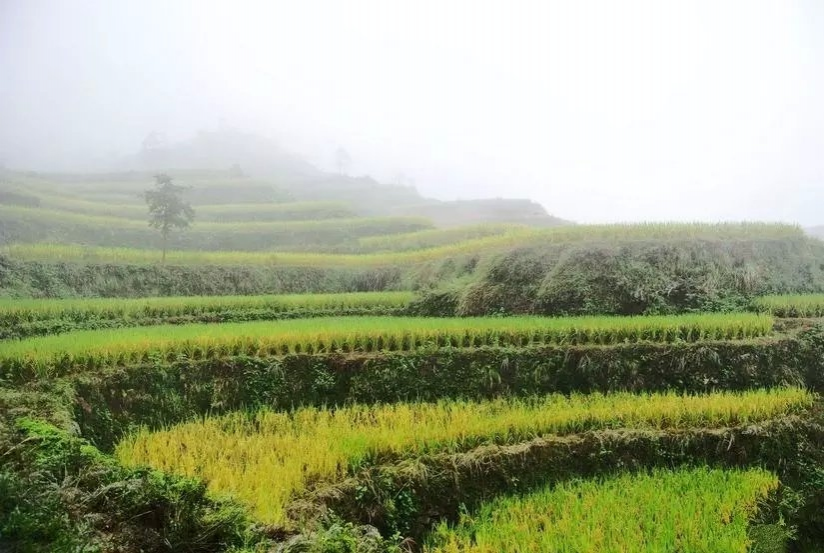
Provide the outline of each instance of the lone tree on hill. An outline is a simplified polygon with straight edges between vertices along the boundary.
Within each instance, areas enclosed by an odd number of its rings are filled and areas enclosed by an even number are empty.
[[[181,194],[187,187],[173,184],[171,177],[165,174],[155,175],[155,189],[145,191],[144,195],[149,211],[149,226],[159,230],[162,237],[162,263],[165,263],[168,237],[173,228],[186,229],[194,217],[194,209],[182,199]]]

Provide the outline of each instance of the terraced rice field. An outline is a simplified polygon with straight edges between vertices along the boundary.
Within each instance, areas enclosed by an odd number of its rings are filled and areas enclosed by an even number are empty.
[[[236,311],[265,310],[276,313],[322,311],[339,311],[388,307],[405,307],[415,295],[411,292],[401,291],[397,292],[372,292],[329,294],[262,295],[252,296],[187,296],[126,299],[114,298],[56,299],[0,299],[0,324],[10,325],[55,319],[82,321],[93,319],[117,319],[166,318],[179,316]]]
[[[457,526],[441,524],[423,550],[429,553],[495,553],[515,550],[520,553],[565,553],[590,552],[609,553],[640,552],[745,552],[749,550],[748,525],[760,502],[778,487],[778,477],[762,469],[724,470],[700,467],[675,471],[656,470],[641,474],[625,474],[604,479],[572,481],[522,496],[504,497],[487,503],[475,514],[465,516]]]
[[[581,225],[536,229],[513,230],[502,234],[469,239],[438,246],[380,253],[344,254],[302,252],[242,251],[214,251],[172,250],[167,253],[167,263],[174,264],[245,265],[319,267],[356,267],[405,266],[457,256],[475,255],[479,252],[508,250],[526,246],[583,242],[601,242],[635,240],[734,240],[748,238],[804,238],[803,229],[793,225],[752,223],[698,224],[666,224]],[[68,244],[31,243],[6,245],[4,249],[9,256],[20,260],[152,264],[157,263],[157,252],[153,250],[81,246]],[[360,238],[407,232],[394,224],[392,232],[371,232],[379,227],[368,227]],[[314,231],[320,225],[329,228],[344,224],[343,220],[315,221]],[[230,224],[204,223],[204,225],[219,225],[228,229]],[[249,223],[250,227],[258,226],[265,223]]]
[[[168,358],[202,358],[235,355],[280,355],[292,353],[407,351],[423,347],[461,347],[596,344],[605,345],[646,341],[659,342],[739,339],[765,336],[773,329],[773,319],[769,315],[749,313],[635,317],[579,317],[559,318],[537,317],[479,318],[349,317],[239,323],[206,324],[81,331],[0,343],[0,368],[7,374],[55,375],[78,369],[88,370],[145,361],[155,357]]]
[[[693,396],[673,394],[554,395],[529,399],[504,399],[481,402],[444,401],[433,404],[404,404],[344,407],[333,410],[305,408],[288,413],[264,410],[254,414],[239,413],[183,424],[158,432],[144,430],[124,439],[117,448],[116,456],[127,465],[147,465],[172,472],[204,477],[214,493],[234,495],[251,507],[258,519],[273,523],[285,522],[285,505],[312,482],[340,479],[364,466],[438,451],[461,452],[487,443],[504,444],[517,443],[546,434],[564,434],[604,428],[645,428],[674,429],[696,427],[715,427],[758,422],[782,415],[802,412],[813,404],[814,396],[805,390],[791,388],[778,390]]]
[[[754,300],[754,307],[758,310],[772,314],[778,317],[808,317],[813,318],[824,317],[824,294],[798,294],[794,295],[780,295],[764,296]]]

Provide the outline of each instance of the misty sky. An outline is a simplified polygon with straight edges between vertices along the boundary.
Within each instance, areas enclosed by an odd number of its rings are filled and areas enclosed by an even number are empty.
[[[420,1],[308,1],[0,0],[0,161],[11,167],[67,169],[87,167],[136,151],[149,130],[163,131],[174,141],[220,123],[261,132],[322,167],[332,169],[334,150],[342,144],[353,157],[352,172],[391,182],[400,171],[413,178],[420,192],[444,199],[486,197],[531,197],[560,217],[580,221],[762,219],[824,225],[824,0],[698,0]]]

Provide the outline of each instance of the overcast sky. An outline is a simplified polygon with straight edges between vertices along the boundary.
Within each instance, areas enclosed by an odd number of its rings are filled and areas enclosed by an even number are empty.
[[[73,168],[113,155],[134,153],[149,130],[164,131],[170,139],[182,139],[220,122],[263,133],[325,168],[332,168],[334,150],[342,144],[353,157],[352,172],[391,181],[399,171],[413,178],[421,193],[445,199],[497,196],[534,198],[555,215],[578,221],[763,219],[823,224],[824,215],[824,0],[652,0],[356,1],[0,0],[0,160],[10,167]]]

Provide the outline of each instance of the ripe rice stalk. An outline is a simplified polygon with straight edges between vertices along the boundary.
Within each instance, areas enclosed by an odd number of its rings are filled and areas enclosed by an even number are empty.
[[[383,405],[351,405],[334,409],[302,408],[289,412],[265,410],[254,413],[238,412],[181,424],[159,431],[140,430],[122,440],[116,448],[116,457],[129,466],[148,465],[156,469],[205,478],[212,493],[232,496],[247,504],[260,521],[279,524],[286,523],[285,505],[314,482],[339,480],[367,466],[433,453],[466,451],[484,444],[515,444],[546,434],[566,434],[598,429],[625,428],[683,429],[695,427],[716,427],[755,423],[784,415],[802,413],[813,405],[816,396],[802,389],[790,388],[692,395],[665,393],[632,395],[628,393],[563,396],[559,394],[523,399],[499,399],[475,402],[448,400],[432,403],[402,403]]]

